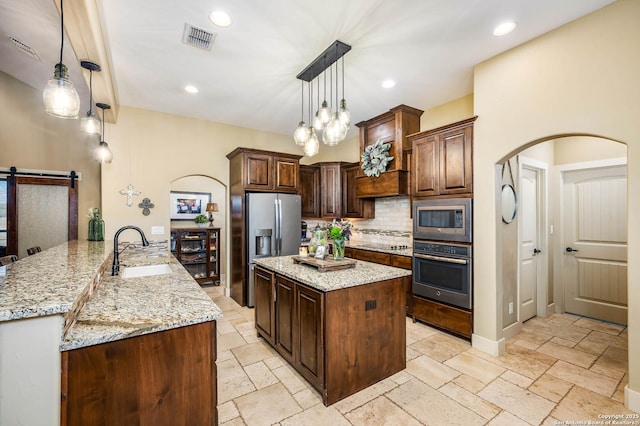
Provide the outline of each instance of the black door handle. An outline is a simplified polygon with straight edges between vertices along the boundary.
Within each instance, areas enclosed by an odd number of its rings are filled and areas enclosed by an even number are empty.
[[[579,250],[571,248],[572,247],[568,247],[564,250],[569,253],[574,252],[578,252]]]
[[[534,254],[541,253],[541,250],[540,250],[536,248],[534,248],[533,252]]]

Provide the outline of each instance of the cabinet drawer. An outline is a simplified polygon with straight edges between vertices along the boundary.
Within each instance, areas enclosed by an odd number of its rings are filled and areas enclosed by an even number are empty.
[[[471,312],[466,311],[413,295],[413,312],[414,320],[419,320],[431,325],[442,328],[470,340],[472,332],[472,316]]]
[[[391,265],[390,255],[386,253],[377,252],[365,250],[357,249],[353,249],[353,258],[360,260],[386,265]]]
[[[407,256],[392,255],[391,258],[391,266],[411,270],[412,268],[412,258]]]

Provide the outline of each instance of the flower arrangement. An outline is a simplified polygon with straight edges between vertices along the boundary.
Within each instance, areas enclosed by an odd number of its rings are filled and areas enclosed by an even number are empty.
[[[339,221],[334,219],[332,223],[328,227],[328,231],[331,239],[335,240],[338,239],[343,239],[348,240],[352,233],[351,228],[352,230],[352,223],[348,221]]]
[[[370,177],[372,176],[379,177],[381,172],[385,171],[390,161],[395,157],[387,155],[390,149],[390,143],[383,143],[381,139],[378,139],[375,143],[366,147],[361,156],[361,161],[362,163],[361,167],[364,171],[365,175]]]

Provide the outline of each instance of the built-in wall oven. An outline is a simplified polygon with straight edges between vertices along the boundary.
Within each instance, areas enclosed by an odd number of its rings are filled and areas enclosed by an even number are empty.
[[[472,306],[472,247],[468,245],[414,240],[413,273],[412,291],[414,295],[420,296],[470,310]]]

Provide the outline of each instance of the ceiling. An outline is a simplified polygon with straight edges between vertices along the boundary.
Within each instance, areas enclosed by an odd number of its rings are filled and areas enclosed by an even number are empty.
[[[472,93],[474,65],[608,4],[614,0],[325,0],[189,0],[96,0],[99,19],[92,26],[102,30],[115,95],[118,104],[288,135],[292,134],[301,116],[301,83],[295,76],[337,39],[353,47],[345,56],[345,95],[354,123],[371,118],[399,104],[404,104],[425,110]],[[39,90],[44,87],[58,61],[60,44],[60,18],[54,0],[0,0],[0,70]],[[63,59],[80,94],[83,112],[88,109],[88,88],[74,51],[66,39]],[[216,33],[213,49],[206,51],[181,43],[185,23]],[[224,10],[231,15],[232,25],[226,28],[215,27],[208,19],[208,13],[215,8]],[[505,20],[515,20],[519,26],[510,34],[501,38],[492,35],[493,27]],[[15,48],[8,35],[35,49],[42,60],[34,59]],[[76,2],[93,0],[65,0],[65,24]],[[393,89],[382,89],[381,82],[389,77],[397,82]],[[183,90],[186,84],[196,85],[200,93],[190,94]],[[307,90],[305,85],[304,121],[308,122]],[[357,130],[352,126],[349,136],[356,136]],[[94,73],[94,83],[103,76]]]

